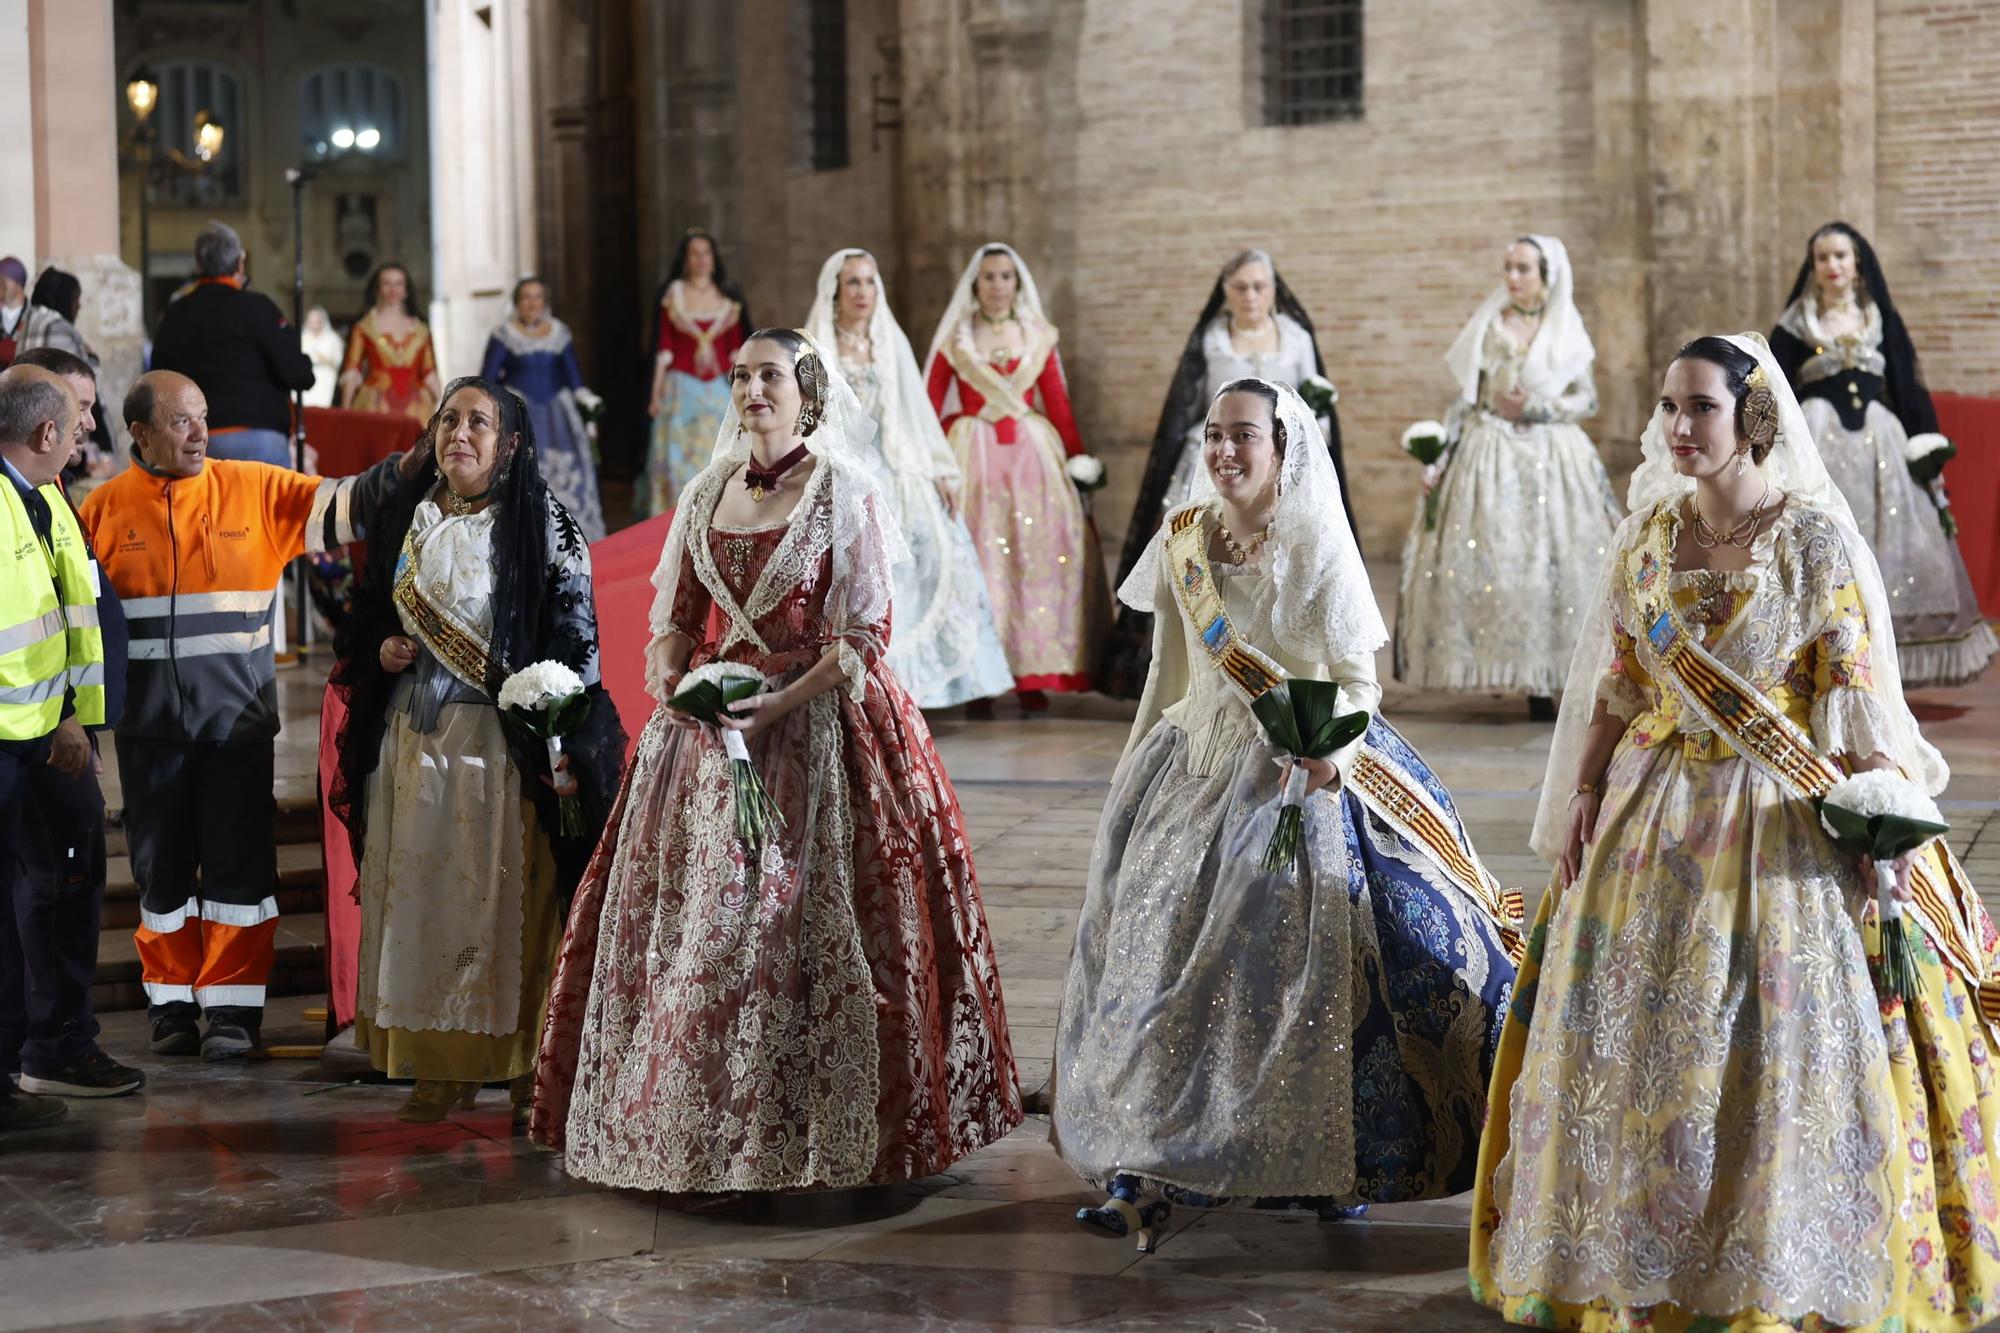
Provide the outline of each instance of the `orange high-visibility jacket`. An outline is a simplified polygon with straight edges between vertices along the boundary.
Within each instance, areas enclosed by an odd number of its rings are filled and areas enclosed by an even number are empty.
[[[328,550],[358,538],[367,511],[395,484],[394,457],[356,478],[319,478],[262,463],[209,459],[199,475],[176,479],[151,472],[135,457],[132,466],[91,493],[79,514],[104,574],[123,600],[130,636],[126,707],[119,729],[123,735],[169,740],[240,743],[272,737],[279,730],[272,639],[274,592],[285,564],[304,553]]]

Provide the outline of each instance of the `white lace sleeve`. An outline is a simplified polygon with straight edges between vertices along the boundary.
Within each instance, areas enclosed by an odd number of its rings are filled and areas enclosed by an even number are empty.
[[[1894,756],[1897,752],[1897,733],[1885,708],[1872,690],[1841,686],[1822,695],[1814,703],[1810,718],[1811,733],[1823,754],[1842,755],[1861,761],[1877,753]]]
[[[907,551],[891,519],[884,523],[879,494],[843,496],[836,492],[836,505],[845,497],[860,511],[850,523],[840,524],[833,548],[834,588],[829,603],[830,632],[838,638],[838,659],[851,698],[859,701],[864,695],[868,673],[886,653],[892,630],[891,572],[898,558],[907,559]]]

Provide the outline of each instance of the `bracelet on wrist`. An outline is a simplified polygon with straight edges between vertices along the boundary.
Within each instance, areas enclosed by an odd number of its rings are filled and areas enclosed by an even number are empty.
[[[1572,791],[1571,798],[1572,802],[1576,797],[1585,795],[1596,796],[1601,794],[1599,786],[1595,783],[1585,782],[1579,782]]]

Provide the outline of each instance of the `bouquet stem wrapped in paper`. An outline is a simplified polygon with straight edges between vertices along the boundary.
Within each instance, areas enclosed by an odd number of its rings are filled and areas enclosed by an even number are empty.
[[[1889,769],[1857,773],[1836,784],[1820,801],[1821,824],[1842,849],[1874,860],[1882,963],[1877,978],[1878,993],[1913,1003],[1921,993],[1908,925],[1894,893],[1896,882],[1895,861],[1949,830],[1931,797],[1902,774]]]
[[[547,659],[516,671],[503,683],[497,702],[502,714],[545,744],[552,780],[562,754],[563,738],[573,733],[589,715],[590,701],[580,677],[565,663]],[[558,797],[559,835],[574,838],[583,833],[582,810],[575,792]]]
[[[1338,685],[1330,682],[1292,677],[1268,691],[1252,702],[1252,710],[1275,747],[1295,759],[1325,759],[1364,733],[1370,721],[1367,712],[1338,713]],[[1294,764],[1282,792],[1278,824],[1259,864],[1266,870],[1286,869],[1296,862],[1303,829],[1303,805],[1307,775],[1303,765]]]
[[[1449,442],[1449,432],[1443,424],[1433,420],[1425,420],[1414,423],[1405,430],[1401,438],[1402,449],[1426,468],[1436,464],[1446,453]],[[1436,487],[1432,486],[1425,495],[1424,518],[1426,532],[1435,528],[1437,500]]]
[[[765,690],[767,679],[753,668],[732,662],[713,662],[691,671],[681,681],[666,706],[719,729],[731,766],[738,837],[753,861],[761,852],[773,830],[785,821],[753,765],[742,732],[721,725],[724,719],[733,717],[732,705]]]

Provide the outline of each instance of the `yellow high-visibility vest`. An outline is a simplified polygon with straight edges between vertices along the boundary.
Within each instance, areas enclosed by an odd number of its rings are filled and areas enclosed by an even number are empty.
[[[78,720],[85,725],[101,725],[105,715],[103,644],[96,603],[96,576],[91,554],[74,514],[60,490],[52,484],[38,489],[51,511],[51,540],[46,545],[36,531],[25,503],[12,480],[0,474],[0,740],[32,740],[52,732],[61,720],[65,690],[73,691]]]

